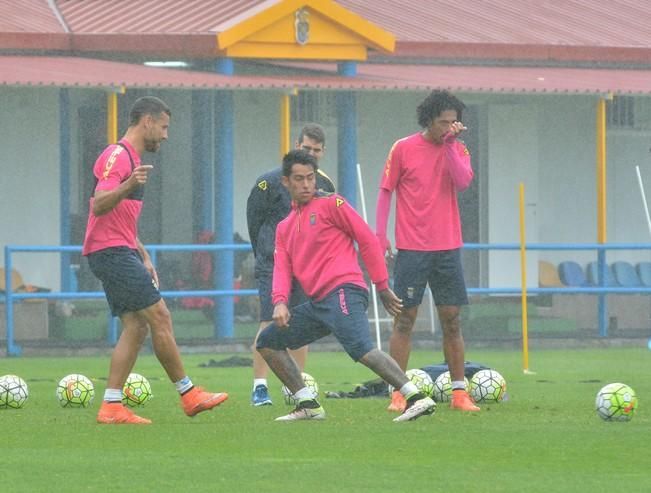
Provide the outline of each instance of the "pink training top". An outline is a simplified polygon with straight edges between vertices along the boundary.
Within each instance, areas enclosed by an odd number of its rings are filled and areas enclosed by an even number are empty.
[[[93,211],[94,196],[90,198],[90,209],[82,252],[84,255],[111,247],[125,246],[133,249],[137,249],[137,224],[142,208],[142,198],[132,198],[134,194],[122,200],[109,212],[100,216],[94,216]],[[118,144],[108,146],[98,158],[94,166],[93,171],[97,181],[95,191],[107,191],[114,190],[132,174],[132,167],[128,152]],[[133,159],[135,168],[140,165],[140,157],[135,150],[126,140],[122,139],[120,143],[126,146]]]
[[[442,144],[436,144],[429,141],[419,132],[397,141],[390,151],[381,179],[376,222],[378,236],[381,242],[386,241],[386,228],[389,206],[383,207],[383,190],[387,191],[390,204],[390,194],[396,189],[396,248],[408,250],[427,251],[449,250],[461,247],[463,243],[457,198],[457,192],[465,190],[472,181],[473,175],[468,148],[461,142],[456,140]]]
[[[383,255],[376,236],[365,222],[349,204],[339,195],[333,194],[325,196],[317,196],[305,205],[299,207],[293,202],[291,213],[277,225],[274,261],[272,300],[274,305],[282,302],[287,303],[290,293],[292,276],[297,279],[308,296],[317,301],[322,299],[337,287],[343,284],[351,284],[367,288],[353,243],[356,242],[371,279],[380,291],[388,288],[388,274]]]

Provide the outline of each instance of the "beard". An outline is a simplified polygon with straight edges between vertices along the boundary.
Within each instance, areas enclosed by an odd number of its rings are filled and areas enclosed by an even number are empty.
[[[160,141],[157,140],[145,139],[144,146],[146,151],[149,152],[157,152],[160,147]]]

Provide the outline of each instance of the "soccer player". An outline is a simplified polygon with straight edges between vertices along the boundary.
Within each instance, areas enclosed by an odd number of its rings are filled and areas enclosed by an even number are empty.
[[[146,335],[150,330],[155,354],[179,393],[185,415],[192,416],[217,406],[228,398],[227,393],[209,393],[194,385],[185,372],[174,336],[170,313],[159,292],[157,274],[147,252],[137,236],[137,223],[142,208],[144,188],[153,166],[141,163],[141,156],[145,151],[156,152],[167,138],[171,114],[169,107],[160,98],[144,97],[137,100],[131,108],[129,126],[124,136],[117,144],[108,146],[97,159],[93,169],[96,180],[94,193],[90,200],[90,209],[82,253],[87,258],[91,271],[101,281],[112,313],[120,318],[123,330],[112,355],[106,391],[96,420],[100,424],[148,424],[152,421],[136,415],[121,403],[123,386],[134,365]]]
[[[433,91],[417,108],[418,121],[423,130],[399,140],[392,146],[382,175],[377,203],[376,233],[384,250],[391,256],[392,250],[386,232],[392,193],[397,192],[395,230],[397,254],[394,273],[394,288],[397,296],[403,300],[404,308],[394,319],[393,329],[390,339],[390,353],[404,371],[407,367],[411,348],[411,334],[427,283],[433,293],[442,327],[444,355],[450,370],[453,392],[451,408],[467,411],[479,411],[464,388],[464,343],[459,322],[460,306],[468,303],[460,256],[462,238],[457,193],[466,189],[474,178],[467,147],[456,138],[466,128],[461,121],[464,104],[457,98],[446,91]],[[402,412],[406,404],[400,393],[394,391],[389,410]]]
[[[273,306],[271,300],[272,276],[274,263],[273,256],[277,224],[289,214],[291,207],[291,199],[287,190],[282,183],[282,168],[279,167],[258,177],[247,201],[247,220],[249,235],[255,257],[255,275],[259,291],[260,309],[260,321],[258,333],[272,322]],[[272,405],[272,401],[269,395],[267,382],[268,366],[256,350],[253,342],[253,389],[251,399],[252,406]],[[295,149],[302,149],[315,158],[318,163],[325,153],[325,133],[320,125],[312,123],[303,127],[295,144]],[[318,190],[330,193],[335,191],[334,183],[319,169],[316,175],[316,186]],[[294,283],[289,306],[304,303],[307,299],[299,284]],[[305,346],[290,352],[302,371],[304,369],[309,347]]]
[[[388,286],[388,274],[382,251],[374,234],[366,223],[340,195],[316,192],[317,161],[303,150],[292,150],[283,158],[282,181],[292,197],[292,211],[277,227],[273,278],[272,301],[274,305],[273,322],[259,333],[256,347],[271,369],[292,393],[298,405],[290,414],[279,417],[277,421],[316,420],[325,419],[325,412],[310,389],[304,383],[298,366],[287,350],[301,347],[332,333],[354,361],[361,362],[400,391],[406,400],[406,410],[393,421],[411,420],[434,411],[435,402],[420,392],[390,356],[374,347],[371,337],[367,315],[368,291],[359,263],[354,243],[357,242],[361,256],[388,312],[397,317],[402,307],[401,301]],[[293,278],[297,279],[309,298],[305,303],[289,308],[289,300]]]

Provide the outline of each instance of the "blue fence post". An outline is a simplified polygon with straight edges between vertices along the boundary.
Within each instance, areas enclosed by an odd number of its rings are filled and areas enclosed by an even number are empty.
[[[602,337],[608,337],[607,305],[607,298],[605,293],[598,293],[598,319],[599,335]],[[598,251],[598,287],[606,287],[606,253],[605,249],[601,248]]]
[[[14,321],[13,298],[13,290],[15,287],[11,284],[12,276],[12,268],[11,250],[9,246],[5,246],[4,250],[5,260],[5,285],[6,289],[5,298],[5,316],[7,345],[7,356],[20,356],[22,351],[20,346],[16,345],[14,342]]]
[[[109,309],[107,323],[108,327],[107,336],[107,342],[110,346],[114,346],[117,344],[118,336],[118,318],[113,316]]]

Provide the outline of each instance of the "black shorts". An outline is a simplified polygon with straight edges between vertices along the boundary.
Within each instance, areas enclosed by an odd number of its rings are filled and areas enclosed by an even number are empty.
[[[146,269],[138,252],[127,247],[114,247],[91,253],[87,257],[90,269],[93,273],[102,283],[112,314],[116,317],[128,312],[135,312],[146,308],[158,302],[161,298],[160,293],[152,276]]]
[[[420,305],[424,294],[425,287],[429,284],[436,305],[449,305],[458,306],[468,304],[468,299],[460,256],[460,249],[428,252],[424,251],[398,250],[394,271],[394,293],[403,300],[403,306],[407,308]]]
[[[273,311],[274,307],[272,301],[272,273],[268,274],[259,274],[256,278],[259,293],[260,311],[260,321],[271,321],[273,317]],[[309,301],[309,299],[298,282],[294,279],[292,286],[292,291],[290,296],[289,305],[290,308]]]
[[[347,284],[339,287],[318,302],[312,301],[295,306],[291,311],[291,316],[288,327],[280,329],[273,322],[259,333],[256,348],[269,348],[279,350],[288,349],[297,349],[332,333],[353,360],[357,361],[375,347],[370,331],[367,311],[368,303],[368,292],[364,289],[354,285]]]

